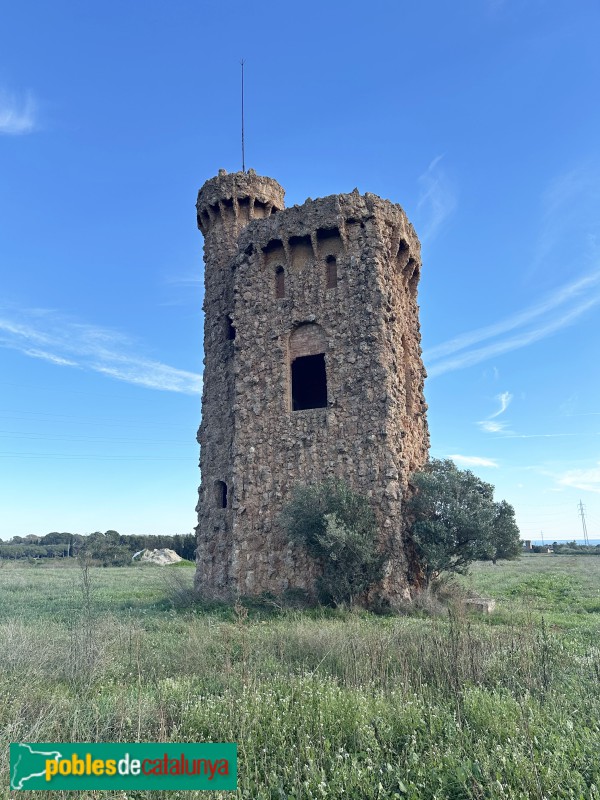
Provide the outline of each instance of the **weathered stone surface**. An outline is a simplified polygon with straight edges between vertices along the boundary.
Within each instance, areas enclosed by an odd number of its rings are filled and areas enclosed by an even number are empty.
[[[382,591],[392,601],[406,595],[408,565],[402,538],[404,524],[402,510],[410,473],[425,463],[429,443],[423,387],[425,374],[421,359],[417,296],[421,246],[401,207],[367,192],[335,195],[283,210],[283,190],[274,180],[247,173],[221,174],[205,183],[198,196],[198,224],[205,237],[205,368],[200,431],[202,481],[199,502],[197,585],[202,594],[220,597],[297,589],[313,592],[317,566],[288,543],[277,519],[294,486],[337,476],[371,499],[380,527],[380,543],[390,554]]]

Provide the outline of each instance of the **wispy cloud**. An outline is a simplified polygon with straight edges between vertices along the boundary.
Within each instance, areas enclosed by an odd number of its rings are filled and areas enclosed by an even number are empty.
[[[36,128],[36,104],[32,94],[29,92],[22,97],[0,90],[0,134],[19,135],[30,133]]]
[[[579,489],[596,493],[600,493],[600,461],[597,466],[587,469],[579,469],[567,471],[558,477],[558,483],[562,486]]]
[[[492,433],[498,433],[506,430],[508,423],[499,421],[496,418],[505,412],[512,400],[513,396],[510,392],[507,391],[497,395],[496,399],[499,403],[499,409],[490,415],[484,420],[478,422],[477,424],[483,432]]]
[[[531,344],[573,323],[588,310],[600,303],[600,159],[589,159],[576,165],[555,178],[541,196],[541,220],[536,243],[528,267],[522,274],[526,277],[543,268],[545,278],[554,271],[561,276],[577,267],[588,270],[578,278],[565,284],[529,307],[498,322],[457,336],[427,351],[424,356],[430,377],[467,367],[493,357]],[[478,347],[483,342],[490,342],[486,346]]]
[[[447,456],[458,464],[468,466],[478,466],[483,467],[498,468],[498,463],[491,459],[475,456],[468,456],[457,454],[452,454]]]
[[[600,270],[595,271],[561,287],[538,303],[533,305],[527,309],[491,325],[468,332],[445,342],[430,349],[423,354],[426,359],[434,360],[464,349],[478,343],[524,326],[540,317],[544,318],[552,311],[572,300],[578,300],[589,296],[589,291],[596,291],[600,289]]]
[[[420,219],[419,229],[422,242],[427,242],[435,236],[445,221],[456,208],[456,196],[443,169],[440,165],[443,154],[436,157],[429,165],[424,173],[420,175],[418,179],[420,190],[417,206],[417,215]]]
[[[504,431],[508,423],[489,420],[478,421],[477,425],[485,432],[492,433],[496,433]]]
[[[493,419],[498,416],[505,412],[513,398],[513,396],[510,392],[506,391],[497,396],[496,400],[498,400],[500,404],[500,408],[494,414],[490,415],[489,419]]]
[[[600,303],[600,269],[561,287],[543,300],[527,309],[491,325],[463,334],[426,351],[423,356],[426,364],[429,378],[451,371],[471,366],[485,360],[534,343],[573,323],[588,310]],[[482,347],[472,347],[494,337],[498,340]],[[502,338],[502,334],[523,328],[512,337]]]
[[[482,376],[486,381],[497,382],[500,377],[500,373],[499,369],[495,366],[490,367],[486,368],[482,371]]]
[[[79,322],[53,311],[45,309],[14,310],[0,309],[0,346],[16,350],[29,357],[45,360],[58,366],[76,367],[97,372],[125,382],[153,389],[196,395],[201,392],[202,375],[178,369],[136,353],[135,343],[128,337],[120,332]]]
[[[53,354],[48,352],[36,349],[25,349],[21,351],[26,355],[36,358],[48,361],[59,366],[70,366],[74,367],[78,366],[76,362]]]
[[[600,163],[596,160],[589,160],[575,166],[554,179],[542,195],[542,211],[541,224],[532,262],[526,274],[528,276],[540,269],[546,269],[549,258],[558,259],[564,269],[565,264],[598,258],[600,238],[600,226],[598,216],[600,204]]]

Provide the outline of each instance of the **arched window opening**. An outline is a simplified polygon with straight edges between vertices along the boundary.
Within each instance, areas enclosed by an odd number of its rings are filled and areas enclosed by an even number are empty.
[[[239,197],[238,200],[238,216],[244,221],[249,221],[250,217],[250,197]]]
[[[328,256],[326,260],[326,284],[327,288],[335,288],[337,285],[337,264],[335,256]]]
[[[325,360],[325,355],[321,353],[316,355],[300,356],[291,363],[292,405],[293,411],[327,407],[327,386]]]
[[[330,229],[318,229],[316,233],[318,251],[321,258],[328,256],[336,256],[343,252],[343,244],[338,226]]]
[[[215,499],[217,508],[226,509],[228,501],[228,491],[227,484],[223,481],[215,481]]]
[[[405,269],[410,257],[410,251],[408,243],[402,238],[399,243],[398,248],[396,259],[397,263],[398,271],[401,272]]]
[[[256,219],[261,219],[267,216],[267,204],[262,202],[255,198],[253,210],[253,217]]]
[[[276,298],[285,298],[285,274],[283,266],[278,266],[275,271],[275,294]]]
[[[227,340],[231,341],[235,339],[236,335],[236,330],[233,323],[231,316],[227,315],[226,318],[226,336]]]
[[[289,342],[290,390],[291,410],[296,411],[315,408],[327,408],[328,400],[327,381],[325,357],[327,350],[327,338],[323,329],[315,322],[300,324],[291,334]]]

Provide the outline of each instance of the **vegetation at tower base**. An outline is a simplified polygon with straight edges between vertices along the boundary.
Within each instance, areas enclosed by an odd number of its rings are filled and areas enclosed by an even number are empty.
[[[350,490],[343,481],[331,479],[314,486],[295,486],[291,499],[282,512],[282,524],[292,541],[303,546],[318,563],[322,571],[316,582],[319,600],[323,603],[337,605],[352,602],[366,593],[382,577],[385,554],[378,553],[376,547],[377,523],[367,498]]]
[[[459,470],[451,460],[432,460],[428,462],[424,470],[413,474],[412,481],[415,491],[406,508],[411,522],[409,534],[415,545],[427,585],[442,573],[452,572],[465,573],[472,561],[481,560],[515,559],[520,551],[520,533],[515,521],[513,507],[505,501],[497,503],[493,500],[494,486],[477,478],[470,470]]]

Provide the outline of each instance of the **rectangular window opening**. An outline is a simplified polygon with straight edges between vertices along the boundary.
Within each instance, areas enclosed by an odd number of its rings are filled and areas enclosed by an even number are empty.
[[[226,509],[228,504],[228,489],[227,484],[223,481],[215,481],[214,487],[215,489],[215,499],[217,508]]]
[[[325,354],[321,354],[298,357],[292,362],[291,369],[292,395],[292,411],[327,407],[327,386],[325,360]]]
[[[335,288],[337,285],[337,265],[336,260],[334,256],[328,256],[326,260],[326,288]]]
[[[228,315],[226,318],[226,336],[227,340],[232,341],[235,339],[236,334],[236,330],[233,324],[232,318]]]
[[[285,296],[285,274],[283,266],[278,266],[275,272],[275,295],[277,299],[284,298]]]

